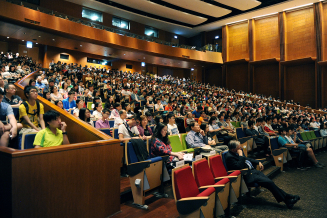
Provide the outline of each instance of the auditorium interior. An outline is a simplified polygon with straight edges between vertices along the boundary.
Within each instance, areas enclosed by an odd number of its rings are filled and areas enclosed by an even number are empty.
[[[178,218],[259,217],[270,218],[327,217],[327,169],[327,84],[327,19],[327,0],[54,0],[0,0],[0,218],[120,218],[139,217]]]

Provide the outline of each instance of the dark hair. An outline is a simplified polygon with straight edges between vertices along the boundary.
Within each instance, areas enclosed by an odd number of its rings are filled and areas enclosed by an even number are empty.
[[[258,118],[256,121],[260,123],[264,121],[263,118]]]
[[[56,100],[55,103],[55,105],[59,106],[58,105],[58,104],[60,101],[63,102],[60,100]]]
[[[189,125],[190,128],[195,126],[196,122],[191,122]]]
[[[211,117],[209,120],[209,124],[212,125],[212,122],[216,120],[216,118],[215,117]]]
[[[161,118],[162,119],[164,118],[160,115],[157,115],[157,117],[156,115],[154,119],[156,124],[158,125]]]
[[[224,117],[224,116],[222,113],[218,115],[218,119],[222,118],[220,117]]]
[[[57,119],[59,116],[60,118],[60,114],[58,112],[53,110],[48,110],[50,111],[45,112],[43,116],[44,122],[46,127],[47,127],[50,125],[47,123]]]
[[[90,118],[87,118],[87,120],[85,120],[85,112],[90,109],[86,108],[81,108],[79,112],[79,117],[82,121],[89,122],[90,120]]]
[[[120,106],[122,105],[119,103],[115,103],[114,106],[115,109]]]
[[[248,123],[249,128],[250,127],[254,125],[254,121],[249,120]]]
[[[39,90],[34,86],[26,86],[24,89],[24,94],[26,98],[28,98],[27,94],[29,94],[32,89]]]
[[[205,131],[208,124],[207,123],[203,123],[200,125],[200,129],[204,130]]]
[[[106,108],[102,110],[102,114],[103,113],[109,112],[110,114],[110,110]]]
[[[151,139],[151,143],[153,143],[155,139],[156,138],[157,138],[163,142],[163,143],[167,145],[171,143],[170,142],[168,136],[168,132],[164,138],[161,133],[161,132],[164,127],[165,127],[167,126],[163,123],[159,122],[156,127],[155,130],[155,131]]]
[[[70,95],[74,94],[75,96],[75,91],[70,91],[69,90],[68,95]]]
[[[152,113],[148,111],[144,114],[148,117],[153,115],[152,114]]]
[[[197,106],[197,110],[203,110],[202,106]]]
[[[31,86],[32,83],[37,81],[33,80],[35,79],[31,79],[29,82],[29,86]]]
[[[173,117],[175,117],[175,115],[171,113],[168,113],[166,117],[166,123],[168,124],[169,123],[169,119]]]
[[[282,135],[282,132],[285,131],[287,132],[288,130],[286,128],[282,128],[280,129],[279,130],[279,134]]]

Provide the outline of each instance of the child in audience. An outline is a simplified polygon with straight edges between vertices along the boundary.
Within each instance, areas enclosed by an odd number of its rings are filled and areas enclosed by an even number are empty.
[[[36,87],[32,86],[26,86],[24,89],[24,94],[27,99],[27,101],[23,102],[19,107],[19,118],[20,122],[23,126],[22,131],[21,129],[20,134],[36,131],[37,132],[40,130],[45,128],[45,124],[43,118],[44,111],[44,107],[43,104],[38,101],[37,100],[38,95],[38,91]]]
[[[43,129],[36,134],[33,145],[37,148],[44,147],[50,147],[62,145],[67,144],[69,144],[69,140],[67,136],[66,127],[67,127],[66,123],[61,121],[59,113],[53,110],[49,110],[51,111],[47,111],[44,115],[44,120],[46,128]]]

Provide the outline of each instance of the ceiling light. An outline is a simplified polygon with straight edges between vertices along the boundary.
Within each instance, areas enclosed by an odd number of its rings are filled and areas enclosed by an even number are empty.
[[[125,54],[124,53],[124,55],[125,55]]]
[[[79,46],[82,47],[82,45]]]
[[[36,44],[38,44],[37,42]]]
[[[313,5],[313,3],[308,3],[310,4],[306,4],[304,5],[298,6],[291,8],[289,8],[282,11],[287,11],[296,9],[308,6]]]
[[[218,39],[219,37],[220,36],[215,36],[215,39]]]
[[[174,38],[177,39],[179,37],[175,35]]]
[[[51,40],[55,41],[55,39],[53,39]]]
[[[234,21],[236,22],[227,23],[226,25],[237,23],[245,21],[247,21],[247,19],[243,19],[245,20]]]
[[[42,36],[37,36],[40,37]]]
[[[22,41],[24,41],[23,39]]]
[[[272,15],[278,14],[278,12],[273,12],[275,13],[272,13],[264,15],[253,17],[253,19],[264,17]]]
[[[91,20],[96,21],[98,18],[98,16],[94,15],[91,17]]]
[[[11,37],[6,37],[9,38]]]
[[[191,68],[191,71],[194,71],[194,68]]]

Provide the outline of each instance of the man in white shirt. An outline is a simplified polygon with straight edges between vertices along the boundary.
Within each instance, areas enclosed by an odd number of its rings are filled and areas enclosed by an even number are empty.
[[[139,136],[139,132],[136,125],[136,121],[133,116],[128,122],[125,122],[118,127],[119,140],[123,142],[124,141],[129,140],[133,137]]]
[[[125,110],[123,110],[119,111],[120,118],[119,116],[119,118],[115,118],[114,124],[114,128],[117,128],[118,127],[125,122],[126,123],[127,114]]]

